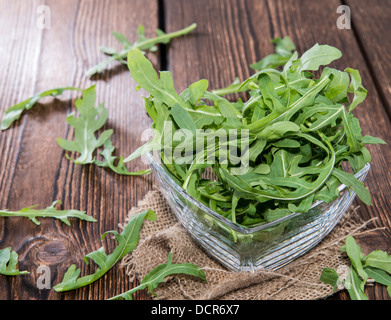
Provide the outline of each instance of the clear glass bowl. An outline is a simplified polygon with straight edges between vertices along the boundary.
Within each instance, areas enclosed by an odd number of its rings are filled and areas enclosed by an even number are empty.
[[[315,202],[308,213],[294,213],[269,223],[250,228],[243,227],[231,221],[207,207],[186,193],[165,171],[156,155],[149,153],[147,157],[161,191],[178,219],[193,239],[197,242],[212,256],[228,269],[234,271],[252,271],[263,268],[274,270],[286,265],[294,259],[305,253],[319,243],[335,226],[347,210],[357,194],[343,185],[339,187],[340,195],[336,200],[329,204],[319,201]],[[370,169],[369,163],[354,176],[362,182]],[[236,236],[234,239],[232,230],[235,231]]]

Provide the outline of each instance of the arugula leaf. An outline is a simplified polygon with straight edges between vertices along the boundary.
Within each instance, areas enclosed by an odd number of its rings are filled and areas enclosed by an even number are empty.
[[[374,280],[377,283],[388,286],[388,287],[391,286],[391,276],[385,271],[381,269],[370,267],[365,267],[365,270],[370,278]]]
[[[204,106],[191,106],[191,99],[188,98],[188,93],[184,93],[179,96],[175,89],[171,72],[167,71],[160,71],[160,80],[151,62],[138,49],[134,49],[129,52],[128,59],[128,66],[130,73],[133,78],[139,85],[141,87],[150,93],[150,97],[146,100],[146,108],[149,104],[152,99],[154,106],[159,108],[159,112],[155,114],[155,118],[153,118],[156,122],[161,116],[166,121],[171,115],[171,108],[176,104],[177,104],[188,112],[193,117],[211,117],[221,123],[222,114],[216,112],[216,108],[208,108]],[[203,81],[198,81],[194,86],[196,85],[198,94],[204,90],[207,82]],[[205,94],[217,102],[225,101],[219,96],[211,94],[206,91]],[[160,125],[160,130],[163,130],[163,125]],[[200,98],[197,95],[197,100]],[[147,110],[150,112],[149,108]]]
[[[199,80],[193,83],[186,89],[180,94],[180,96],[185,102],[189,102],[193,105],[195,105],[200,102],[200,100],[204,95],[207,90],[209,85],[208,80],[204,79]]]
[[[125,168],[123,157],[117,157],[112,155],[115,149],[109,139],[113,131],[109,130],[104,131],[97,140],[95,136],[95,131],[99,130],[105,123],[107,119],[107,111],[102,104],[94,108],[96,94],[94,86],[84,90],[79,88],[71,87],[57,88],[41,92],[26,100],[8,109],[2,123],[4,129],[8,129],[12,122],[19,118],[23,110],[30,109],[41,97],[61,95],[66,90],[72,90],[83,91],[83,98],[76,101],[76,106],[80,113],[80,118],[76,118],[73,113],[67,117],[67,122],[76,128],[75,133],[75,141],[70,141],[60,138],[57,140],[59,145],[66,150],[79,152],[80,156],[74,161],[78,164],[83,164],[94,163],[99,166],[109,168],[118,174],[125,175],[141,175],[151,173],[149,169],[136,172],[130,172]],[[105,149],[99,153],[104,157],[104,161],[99,161],[93,158],[93,152],[104,143]]]
[[[85,211],[73,210],[75,209],[67,210],[56,210],[56,205],[62,202],[58,200],[53,202],[50,206],[42,210],[38,209],[33,209],[37,206],[26,207],[18,211],[0,210],[0,216],[9,217],[26,217],[28,218],[37,225],[41,225],[37,218],[43,218],[50,217],[58,219],[64,223],[70,225],[68,218],[74,217],[83,220],[92,222],[96,222],[96,219],[86,214]]]
[[[129,162],[135,159],[140,157],[145,154],[154,150],[159,150],[161,146],[160,145],[159,143],[155,143],[155,141],[151,140],[149,141],[137,149],[123,161],[124,163]]]
[[[44,97],[51,96],[56,96],[61,95],[64,91],[69,90],[82,91],[84,90],[79,88],[73,87],[65,87],[61,88],[56,88],[40,92],[36,94],[32,97],[19,103],[12,106],[6,110],[1,122],[1,130],[6,130],[11,126],[13,122],[19,119],[23,111],[31,109],[38,101],[40,99]]]
[[[254,64],[250,64],[250,67],[255,70],[258,71],[269,68],[277,68],[286,64],[292,56],[293,52],[296,48],[291,39],[287,35],[283,38],[276,38],[271,41],[275,46],[275,53],[267,56],[262,59]]]
[[[129,172],[124,163],[124,160],[122,156],[121,157],[113,156],[113,151],[114,153],[115,148],[113,145],[111,140],[106,140],[103,151],[100,152],[100,155],[102,155],[104,159],[104,161],[95,160],[94,163],[97,165],[101,167],[105,167],[109,168],[116,173],[122,175],[142,175],[147,174],[151,172],[151,169],[136,171],[138,172]],[[118,162],[116,166],[115,163],[117,160],[118,160]]]
[[[356,242],[353,237],[349,235],[350,236],[347,236],[345,241],[345,245],[342,250],[346,252],[351,262],[354,269],[362,279],[361,288],[363,290],[365,283],[368,278],[368,275],[364,269],[362,264],[363,256],[361,249],[361,248]],[[353,278],[350,280],[354,280]]]
[[[365,204],[370,205],[371,203],[371,198],[368,189],[366,189],[364,184],[352,175],[344,171],[337,168],[334,168],[332,175],[336,177],[340,182],[344,184],[348,187],[352,188],[353,191],[357,193],[357,195]]]
[[[8,276],[13,276],[18,275],[29,274],[29,272],[27,271],[21,271],[17,268],[18,260],[18,254],[14,251],[12,251],[11,247],[6,247],[8,248],[0,249],[0,274]]]
[[[68,116],[66,120],[71,126],[75,128],[75,140],[71,141],[60,138],[57,139],[59,146],[68,151],[77,152],[81,155],[76,159],[72,159],[67,155],[68,159],[72,160],[77,164],[85,164],[94,163],[93,152],[105,143],[109,139],[113,132],[112,128],[103,132],[96,139],[95,132],[103,127],[107,119],[107,109],[101,104],[96,108],[94,107],[96,96],[95,85],[83,91],[83,97],[76,101],[75,105],[80,114],[80,118],[76,118],[73,113]]]
[[[126,59],[130,50],[137,48],[144,51],[145,50],[156,51],[157,49],[156,44],[165,44],[169,43],[171,39],[185,35],[194,30],[197,26],[194,22],[193,24],[183,29],[170,33],[165,33],[161,30],[158,29],[156,32],[156,37],[152,38],[146,38],[144,31],[144,26],[140,25],[137,30],[138,38],[133,44],[128,40],[126,38],[124,35],[117,32],[113,32],[113,36],[125,47],[121,51],[117,52],[115,49],[111,48],[102,47],[100,50],[106,54],[111,55],[111,57],[101,62],[97,65],[91,68],[87,71],[86,76],[89,77],[104,70],[112,61],[119,61],[122,63],[127,64]]]
[[[101,238],[103,239],[106,235],[110,233],[114,234],[118,245],[111,254],[107,255],[103,247],[102,247],[97,250],[86,255],[84,258],[85,263],[88,264],[90,258],[99,266],[96,272],[90,275],[79,277],[81,270],[76,268],[76,265],[72,265],[66,272],[62,281],[53,287],[55,291],[60,292],[72,290],[88,285],[102,277],[110,269],[121,259],[136,248],[139,240],[139,233],[144,220],[149,220],[153,221],[156,220],[156,214],[151,210],[147,210],[131,217],[120,235],[117,231],[109,231],[104,233]]]
[[[330,268],[324,268],[321,275],[320,280],[325,283],[332,285],[335,291],[341,283],[347,290],[351,299],[354,300],[368,300],[368,297],[365,295],[364,290],[365,284],[369,276],[366,272],[367,269],[364,271],[362,263],[363,255],[360,248],[352,236],[347,236],[345,241],[345,245],[341,247],[341,251],[346,252],[352,264],[349,268],[346,279],[342,281],[339,277],[336,271]]]
[[[341,118],[344,111],[345,111],[345,107],[339,104],[331,105],[316,104],[315,106],[303,109],[303,113],[299,117],[296,122],[299,123],[303,132],[312,131],[316,131],[321,129],[327,126],[331,125],[335,126],[337,121]],[[307,120],[311,119],[315,114],[316,120],[312,122]],[[305,123],[309,123],[311,125],[308,127],[306,127]]]
[[[338,274],[334,269],[330,268],[324,268],[322,271],[320,279],[323,283],[329,284],[332,286],[333,286],[334,291],[336,291],[340,282],[340,279]]]
[[[385,141],[377,137],[373,137],[371,136],[367,135],[363,137],[362,142],[364,144],[388,144]]]
[[[165,278],[171,275],[178,274],[185,274],[190,275],[201,278],[205,282],[206,278],[204,271],[197,266],[191,263],[175,264],[172,263],[172,253],[170,252],[168,256],[168,262],[160,265],[151,271],[144,277],[139,286],[133,288],[126,292],[108,299],[109,300],[116,300],[121,299],[128,300],[132,300],[132,294],[137,291],[142,290],[148,288],[150,294],[155,294],[153,289],[156,289],[159,284],[164,282]]]
[[[186,129],[190,131],[195,135],[196,133],[196,126],[191,116],[187,110],[183,108],[177,103],[175,103],[172,108],[171,110],[171,114],[174,120],[180,129]]]
[[[364,101],[367,95],[367,90],[363,87],[362,82],[362,80],[359,71],[351,68],[346,68],[345,71],[350,74],[351,79],[351,83],[348,92],[353,93],[354,97],[352,101],[348,106],[348,110],[351,111],[359,104],[363,101]]]
[[[391,273],[391,255],[389,255],[385,252],[381,250],[377,250],[370,253],[363,259],[364,261],[364,267],[370,267],[380,269],[386,271],[386,272]]]
[[[257,136],[257,137],[261,139],[265,139],[266,141],[271,140],[275,140],[283,137],[286,133],[291,132],[297,132],[301,129],[298,125],[293,122],[287,121],[281,121],[272,124],[261,131]]]
[[[216,95],[222,96],[230,94],[237,93],[239,88],[241,87],[241,83],[239,78],[237,76],[234,81],[229,85],[226,87],[218,89],[212,90],[211,92]],[[244,91],[247,89],[243,90]]]
[[[354,300],[368,300],[368,297],[365,295],[363,286],[363,282],[360,278],[356,270],[352,265],[349,269],[348,276],[344,284],[348,292],[351,299]]]
[[[128,59],[128,67],[132,77],[139,85],[150,93],[154,97],[169,106],[173,106],[175,103],[184,106],[184,101],[180,98],[175,89],[171,72],[167,71],[160,71],[160,80],[152,64],[142,53],[139,49],[134,49],[129,52]]]
[[[314,101],[317,94],[328,84],[329,80],[328,78],[323,78],[325,79],[320,80],[316,85],[310,88],[298,99],[288,106],[288,108],[282,108],[279,106],[273,108],[271,113],[267,115],[267,116],[248,125],[244,127],[248,129],[252,132],[256,132],[262,129],[268,125],[270,125],[278,121],[289,121],[292,116],[303,108],[313,104]]]
[[[332,76],[331,81],[325,91],[324,95],[334,103],[343,102],[347,102],[347,94],[350,82],[349,75],[347,72],[328,67],[324,67],[321,77],[322,78],[327,76],[328,77]]]
[[[365,266],[365,270],[369,276],[371,278],[377,283],[387,286],[387,291],[390,297],[391,297],[391,278],[390,274],[385,271],[381,269],[376,268],[367,266],[366,268]]]
[[[342,55],[341,51],[331,46],[327,45],[322,45],[316,44],[304,53],[299,60],[301,61],[298,67],[298,72],[301,72],[307,70],[315,71],[319,69],[320,66],[329,64],[333,61],[340,58]]]

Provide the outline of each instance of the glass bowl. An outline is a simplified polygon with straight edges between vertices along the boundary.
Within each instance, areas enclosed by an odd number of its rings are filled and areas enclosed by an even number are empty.
[[[234,223],[221,215],[215,212],[186,193],[165,171],[156,155],[149,153],[147,158],[160,189],[179,221],[195,241],[208,253],[228,269],[232,271],[253,271],[263,268],[275,270],[287,264],[296,258],[305,253],[319,243],[335,226],[345,213],[356,196],[354,192],[342,184],[339,186],[340,196],[330,204],[320,201],[315,202],[308,213],[293,213],[274,221],[251,228],[247,228]],[[371,166],[367,164],[354,176],[361,181],[364,180]],[[232,231],[235,230],[235,238]]]

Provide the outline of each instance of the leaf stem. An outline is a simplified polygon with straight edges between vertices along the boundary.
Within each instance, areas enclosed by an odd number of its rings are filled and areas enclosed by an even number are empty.
[[[163,34],[165,35],[158,36],[154,38],[148,39],[146,40],[133,45],[131,49],[127,51],[125,55],[122,55],[122,58],[126,58],[129,51],[136,48],[142,49],[144,46],[148,46],[157,42],[164,42],[165,40],[169,40],[173,38],[188,34],[190,32],[196,28],[198,24],[194,23],[189,26],[183,29],[174,32]]]
[[[145,50],[158,43],[167,43],[170,39],[184,35],[185,35],[193,30],[198,26],[195,22],[189,26],[183,29],[175,31],[170,33],[166,33],[153,38],[147,39],[139,42],[137,41],[129,48],[122,50],[118,53],[113,54],[112,56],[93,67],[86,72],[86,76],[91,76],[96,73],[101,71],[111,62],[117,60],[121,61],[121,63],[125,63],[124,59],[127,58],[130,51],[137,48],[141,50]]]

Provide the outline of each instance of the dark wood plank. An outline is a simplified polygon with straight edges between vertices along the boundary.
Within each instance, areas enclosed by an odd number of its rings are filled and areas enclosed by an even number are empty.
[[[212,89],[224,86],[232,82],[236,75],[245,80],[252,72],[247,66],[273,51],[270,41],[273,37],[289,35],[297,46],[298,52],[302,53],[316,43],[334,45],[343,52],[343,57],[331,65],[341,69],[348,67],[359,69],[363,77],[364,85],[370,94],[364,104],[354,111],[360,121],[363,133],[380,137],[391,143],[390,121],[378,93],[371,74],[352,30],[339,30],[336,25],[337,16],[336,9],[341,3],[337,1],[300,1],[300,5],[295,1],[246,1],[242,0],[220,1],[209,1],[205,0],[189,1],[168,0],[166,4],[165,11],[166,31],[169,32],[194,22],[198,24],[196,35],[172,44],[168,55],[169,69],[173,72],[176,88],[179,92],[191,83],[202,78],[208,78]],[[358,213],[365,220],[378,216],[375,226],[385,226],[386,230],[368,235],[358,240],[366,251],[377,249],[389,250],[391,243],[391,206],[389,200],[391,196],[391,176],[387,164],[391,158],[391,147],[387,146],[369,146],[372,157],[372,167],[365,183],[372,193],[373,203],[369,208],[356,199],[355,204],[360,206]],[[371,299],[390,299],[384,287],[376,286],[367,290]],[[340,294],[333,297],[339,299],[347,299],[347,294]],[[380,58],[380,64],[387,58]]]
[[[118,230],[118,224],[123,222],[130,208],[135,205],[151,187],[151,178],[119,176],[98,167],[76,165],[65,158],[64,153],[55,141],[59,137],[71,139],[74,133],[65,122],[66,115],[74,110],[73,103],[77,94],[65,94],[57,100],[48,99],[23,116],[11,129],[0,133],[0,208],[18,209],[38,203],[41,208],[50,205],[53,200],[62,200],[64,209],[73,208],[83,210],[97,219],[98,223],[89,223],[73,219],[70,227],[52,219],[46,219],[38,226],[23,218],[0,218],[0,248],[10,246],[20,254],[20,267],[31,271],[30,275],[18,277],[0,277],[0,299],[105,299],[129,289],[132,285],[122,269],[117,266],[101,279],[92,285],[73,292],[59,294],[53,290],[37,289],[38,265],[47,265],[51,269],[51,285],[58,283],[69,266],[74,263],[82,268],[82,275],[94,272],[96,265],[84,266],[83,255],[102,247],[101,234],[109,230]],[[109,113],[109,120],[105,128],[114,128],[113,140],[119,154],[126,156],[139,146],[141,133],[149,127],[150,121],[145,113],[141,93],[134,90],[136,85],[130,77],[125,66],[116,66],[92,79],[87,79],[84,74],[88,68],[105,58],[99,51],[99,45],[119,47],[110,32],[116,31],[126,34],[130,40],[136,40],[136,30],[139,24],[145,24],[147,34],[151,34],[158,26],[157,1],[78,1],[54,1],[45,1],[51,11],[51,30],[39,30],[36,25],[38,2],[0,1],[1,29],[0,52],[3,74],[0,81],[0,114],[9,106],[22,100],[41,90],[70,85],[85,88],[96,83],[99,102],[104,101]],[[108,237],[102,243],[109,252],[115,247],[115,242]],[[132,170],[138,170],[146,166],[140,161],[136,161],[128,167]],[[149,55],[156,64],[158,60],[156,55]],[[141,293],[138,297],[142,299],[146,295]]]
[[[389,75],[391,71],[391,62],[389,58],[391,49],[391,35],[390,30],[391,24],[390,20],[391,14],[391,7],[389,1],[385,0],[377,1],[362,1],[364,0],[355,1],[347,0],[345,4],[349,6],[351,13],[352,27],[370,70],[380,97],[387,110],[390,117],[391,115],[391,80]]]

